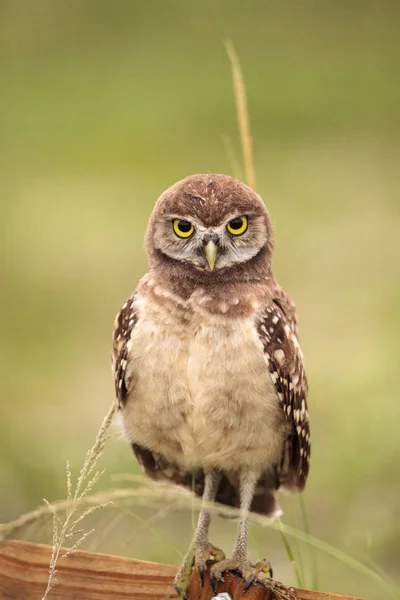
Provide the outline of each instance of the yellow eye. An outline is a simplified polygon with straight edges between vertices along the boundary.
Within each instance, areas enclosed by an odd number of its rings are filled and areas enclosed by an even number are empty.
[[[185,220],[178,219],[174,219],[173,224],[173,229],[176,235],[181,238],[186,238],[190,237],[193,233],[194,231],[194,227],[189,221]]]
[[[248,220],[246,216],[242,216],[240,217],[236,217],[228,222],[227,226],[227,230],[233,235],[237,236],[243,234],[247,230],[248,224]]]

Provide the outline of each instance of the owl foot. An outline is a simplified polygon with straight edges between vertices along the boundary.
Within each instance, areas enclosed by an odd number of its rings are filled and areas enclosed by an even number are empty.
[[[246,580],[246,583],[243,592],[243,597],[252,585],[256,583],[260,584],[274,592],[274,595],[282,600],[296,600],[297,598],[293,589],[286,586],[282,583],[272,579],[273,575],[273,571],[270,562],[264,559],[258,562],[254,565],[245,573],[242,574]],[[267,573],[268,577],[265,576]]]
[[[247,582],[247,574],[252,577],[252,566],[247,557],[233,554],[230,558],[221,561],[212,566],[210,572],[210,583],[215,594],[217,593],[217,589],[219,582],[224,581],[223,572],[230,571],[238,572]]]
[[[199,572],[202,587],[204,587],[204,578],[206,567],[207,562],[215,562],[217,563],[225,559],[225,555],[223,551],[210,543],[209,543],[203,548],[197,547],[195,554],[195,565]]]
[[[189,551],[188,555],[185,558],[183,563],[179,569],[174,580],[174,585],[179,598],[183,600],[186,598],[185,594],[189,581],[192,569],[194,565],[198,570],[202,586],[204,586],[204,579],[206,568],[206,564],[210,561],[215,562],[225,560],[225,555],[223,551],[208,542],[206,545],[197,545],[194,551]]]
[[[272,580],[273,574],[271,563],[265,559],[258,561],[255,565],[251,565],[246,571],[242,572],[243,578],[247,581],[244,588],[243,593],[244,595],[255,582],[261,582],[263,583],[266,579],[265,575],[268,575],[268,582]]]
[[[262,560],[253,565],[245,558],[238,556],[232,556],[230,559],[223,560],[212,566],[210,573],[210,583],[215,594],[217,594],[218,584],[223,580],[223,573],[227,571],[233,571],[239,573],[246,582],[243,591],[243,597],[252,585],[256,583],[261,584],[265,587],[272,590],[277,596],[283,600],[297,600],[292,590],[283,584],[272,579],[273,574],[271,564],[266,560]]]

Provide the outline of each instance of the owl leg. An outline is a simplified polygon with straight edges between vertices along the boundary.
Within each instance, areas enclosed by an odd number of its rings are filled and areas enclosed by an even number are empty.
[[[248,528],[248,516],[259,475],[256,473],[249,471],[241,473],[240,478],[240,520],[238,533],[232,556],[228,559],[223,560],[214,565],[211,569],[210,576],[211,584],[215,590],[218,583],[223,580],[223,572],[228,571],[238,571],[245,577],[252,567],[248,558],[247,544]]]
[[[203,496],[203,505],[201,510],[195,535],[190,548],[175,578],[174,583],[176,589],[179,597],[183,599],[188,583],[193,565],[197,566],[202,584],[204,583],[204,575],[207,561],[212,560],[216,561],[224,559],[225,556],[223,552],[209,543],[208,537],[208,533],[210,521],[210,513],[206,506],[206,503],[214,501],[217,493],[221,477],[219,471],[212,471],[206,475]]]
[[[260,582],[276,591],[280,595],[280,591],[274,584],[271,579],[265,579],[266,574],[272,577],[272,569],[270,563],[265,560],[260,561],[254,565],[251,564],[248,557],[248,517],[252,501],[259,476],[258,472],[247,471],[240,474],[240,520],[238,533],[234,549],[231,558],[220,561],[211,568],[210,577],[210,582],[216,594],[217,584],[223,580],[223,573],[226,571],[234,571],[239,572],[246,582],[244,594],[254,582]],[[290,596],[282,594],[282,598],[290,598]]]
[[[231,557],[221,561],[212,566],[210,572],[210,583],[215,593],[217,593],[218,582],[223,581],[223,573],[227,571],[237,571],[246,581],[243,592],[244,596],[251,585],[257,582],[262,584],[267,588],[272,590],[276,596],[284,600],[296,600],[296,597],[290,588],[272,579],[272,568],[270,562],[264,559],[259,561],[254,565],[251,564],[248,557],[247,539],[248,535],[248,517],[252,501],[259,476],[257,472],[243,472],[240,476],[240,520],[238,533],[234,549]]]

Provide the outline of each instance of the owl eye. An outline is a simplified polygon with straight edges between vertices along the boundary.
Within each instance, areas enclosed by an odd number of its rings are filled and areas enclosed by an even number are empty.
[[[176,235],[181,238],[186,238],[190,237],[193,233],[194,231],[194,227],[189,221],[185,220],[178,219],[174,219],[173,224],[173,229]]]
[[[248,226],[248,220],[246,216],[242,216],[240,217],[236,217],[228,222],[227,226],[227,230],[233,235],[237,236],[243,234],[247,230]]]

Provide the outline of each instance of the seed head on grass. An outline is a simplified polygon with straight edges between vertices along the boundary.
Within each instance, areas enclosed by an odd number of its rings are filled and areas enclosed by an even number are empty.
[[[103,421],[98,433],[94,444],[87,454],[74,488],[72,484],[72,476],[69,462],[67,462],[66,469],[67,502],[65,506],[65,517],[63,522],[54,505],[44,500],[53,515],[53,528],[52,551],[49,567],[49,575],[46,590],[41,600],[45,600],[57,581],[57,565],[59,560],[68,556],[78,548],[82,543],[94,530],[85,531],[77,527],[87,517],[99,509],[107,506],[111,502],[95,504],[91,506],[86,505],[81,514],[77,514],[82,510],[82,502],[105,471],[94,470],[103,452],[108,437],[107,433],[112,421],[115,410],[115,404],[113,404]],[[75,540],[71,547],[61,554],[62,549],[67,540]]]

